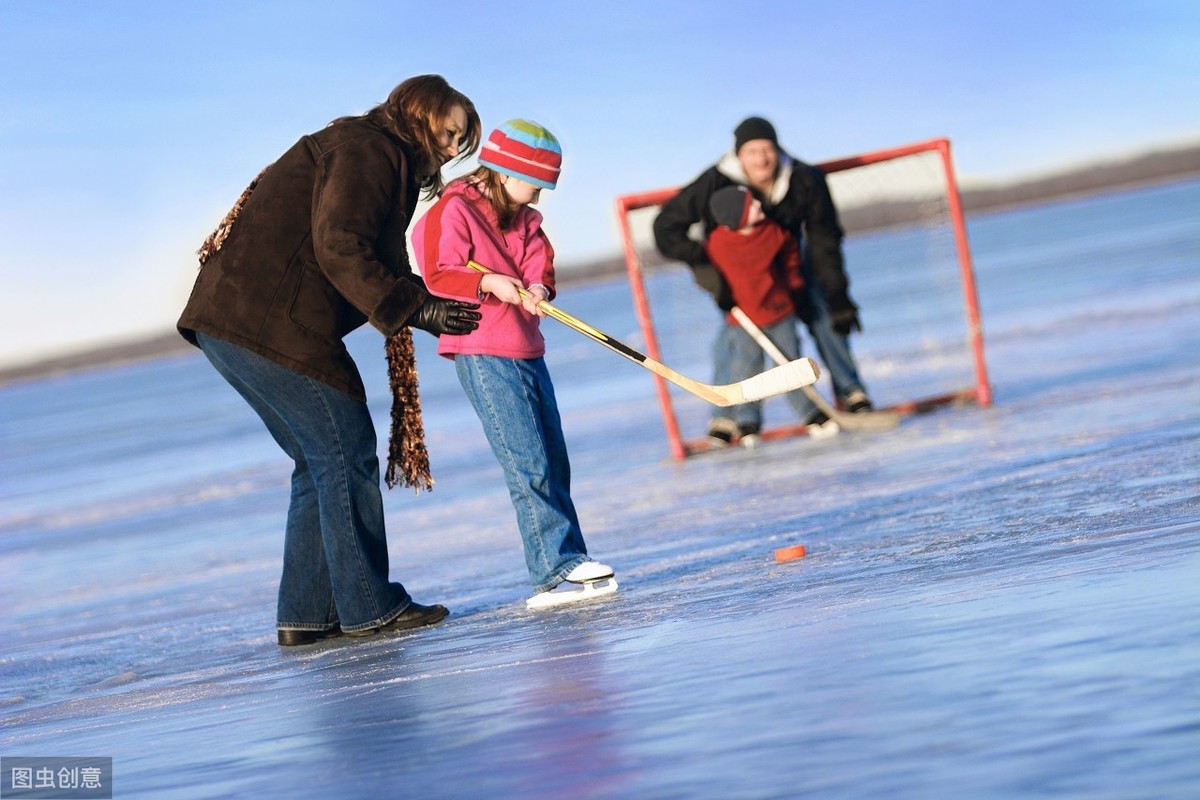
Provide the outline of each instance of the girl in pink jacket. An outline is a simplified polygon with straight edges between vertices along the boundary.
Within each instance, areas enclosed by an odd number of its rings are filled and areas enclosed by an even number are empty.
[[[554,251],[542,227],[542,215],[532,208],[542,190],[555,188],[561,167],[561,149],[555,136],[536,123],[517,118],[492,131],[480,152],[478,170],[451,183],[414,228],[413,247],[429,291],[441,297],[481,301],[479,328],[464,336],[440,336],[438,352],[454,361],[457,375],[480,419],[492,449],[502,467],[516,514],[534,594],[526,602],[530,608],[546,607],[616,591],[612,568],[589,559],[570,491],[570,466],[552,383],[544,361],[545,344],[538,325],[545,314],[536,304],[554,297]],[[487,266],[493,273],[484,275],[468,266],[468,260]]]

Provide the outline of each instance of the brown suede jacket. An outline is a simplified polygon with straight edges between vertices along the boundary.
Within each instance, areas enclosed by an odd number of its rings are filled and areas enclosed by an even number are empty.
[[[429,296],[409,264],[405,234],[418,200],[419,180],[410,172],[414,157],[398,139],[363,118],[337,123],[302,138],[264,172],[242,208],[221,249],[204,264],[177,326],[181,334],[195,345],[197,332],[233,343],[365,401],[362,379],[342,340],[345,335],[368,321],[385,335],[395,334]]]

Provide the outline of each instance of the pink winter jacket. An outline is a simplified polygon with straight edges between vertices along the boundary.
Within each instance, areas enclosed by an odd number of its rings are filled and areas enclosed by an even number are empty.
[[[551,299],[554,295],[554,251],[541,226],[542,214],[528,206],[521,208],[508,232],[497,230],[495,213],[476,187],[465,181],[450,182],[441,197],[416,224],[413,233],[413,247],[417,262],[430,293],[445,298],[479,301],[479,288],[483,275],[467,266],[467,261],[472,260],[496,272],[518,278],[527,287],[537,284],[545,286]],[[480,310],[482,318],[477,329],[468,335],[439,337],[438,353],[452,359],[456,354],[489,355],[528,359],[544,356],[545,344],[539,329],[540,319],[516,305],[504,303],[488,293],[483,299]]]

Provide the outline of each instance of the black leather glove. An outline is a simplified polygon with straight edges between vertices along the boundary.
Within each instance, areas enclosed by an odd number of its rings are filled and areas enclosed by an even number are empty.
[[[842,338],[848,337],[852,330],[862,331],[862,327],[858,315],[858,308],[845,289],[825,297],[829,311],[831,328]]]
[[[436,297],[431,295],[409,320],[409,325],[422,329],[436,335],[461,335],[469,333],[477,328],[481,315],[477,310],[480,304]]]
[[[862,327],[855,307],[835,311],[831,311],[831,326],[838,335],[844,337],[848,337],[853,329],[862,332]]]
[[[723,311],[729,311],[735,305],[731,290],[724,278],[714,265],[707,263],[692,265],[693,274],[695,283],[711,295],[718,306]]]

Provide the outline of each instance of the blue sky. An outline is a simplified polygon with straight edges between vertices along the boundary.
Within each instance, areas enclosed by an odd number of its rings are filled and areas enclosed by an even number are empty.
[[[1200,138],[1200,4],[1193,1],[1014,2],[799,0],[656,2],[652,0],[541,3],[285,2],[281,0],[196,2],[0,0],[0,366],[24,363],[50,354],[171,329],[195,277],[195,250],[254,174],[301,136],[342,115],[365,111],[411,74],[440,73],[475,101],[487,129],[516,116],[536,119],[557,134],[564,147],[563,179],[540,203],[561,264],[568,266],[619,252],[611,201],[618,194],[680,184],[694,177],[730,145],[733,125],[751,113],[772,118],[786,150],[814,162],[940,136],[950,137],[961,181],[1002,181]]]

